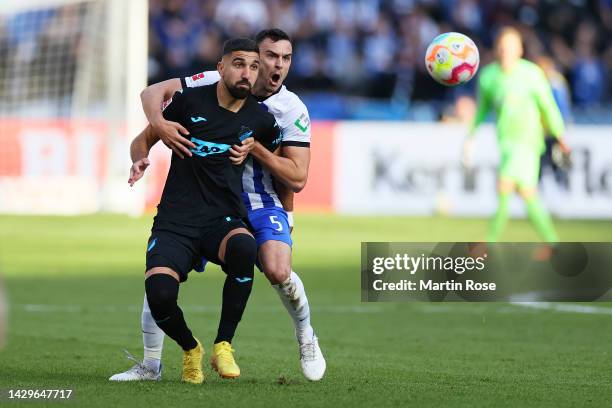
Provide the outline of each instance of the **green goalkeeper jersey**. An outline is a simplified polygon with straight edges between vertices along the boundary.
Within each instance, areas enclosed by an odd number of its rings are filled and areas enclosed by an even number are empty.
[[[483,68],[479,80],[479,98],[477,111],[470,134],[482,123],[491,109],[495,110],[498,141],[502,152],[516,148],[531,148],[538,152],[544,152],[544,131],[558,138],[564,134],[564,125],[562,117],[554,98],[548,81],[544,73],[537,65],[526,60],[521,59],[510,72],[504,72],[499,63],[492,63]]]

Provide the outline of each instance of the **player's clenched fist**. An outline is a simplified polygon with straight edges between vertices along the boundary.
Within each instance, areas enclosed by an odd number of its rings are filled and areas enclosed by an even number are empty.
[[[130,186],[133,186],[135,182],[139,180],[143,176],[146,169],[150,164],[149,158],[144,158],[137,161],[131,166],[130,171],[130,176],[128,182]]]
[[[233,145],[230,149],[230,160],[234,165],[238,165],[242,164],[250,152],[253,148],[256,140],[252,137],[250,137],[242,141],[241,145]]]

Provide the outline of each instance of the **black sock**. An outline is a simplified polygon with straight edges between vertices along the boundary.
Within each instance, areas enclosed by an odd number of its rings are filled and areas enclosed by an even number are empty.
[[[257,254],[257,246],[254,238],[246,234],[236,234],[227,241],[224,270],[227,274],[223,290],[221,318],[215,343],[226,341],[231,343],[248,301],[252,289],[254,273],[254,266]]]
[[[179,287],[179,283],[174,277],[164,274],[153,274],[145,280],[145,287],[151,314],[159,328],[167,335],[177,342],[184,350],[189,350],[196,347],[197,343],[186,323],[184,319],[182,311],[177,304]]]

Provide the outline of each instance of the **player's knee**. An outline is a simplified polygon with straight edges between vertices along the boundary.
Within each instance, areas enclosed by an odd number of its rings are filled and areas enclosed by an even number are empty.
[[[257,255],[257,245],[255,240],[250,234],[241,234],[232,235],[229,239],[228,238],[225,256],[225,263],[228,267],[228,272],[234,271],[233,265],[246,270],[252,275],[253,271],[253,267],[255,263]]]
[[[528,200],[534,198],[537,194],[537,190],[534,188],[522,188],[520,189],[519,190],[519,194],[523,199]]]
[[[264,265],[264,272],[270,283],[274,285],[285,282],[290,277],[291,271],[290,266],[283,264],[275,264],[271,265]]]
[[[502,194],[509,194],[514,192],[516,188],[513,182],[500,182],[498,185],[498,192]]]
[[[155,274],[148,277],[145,281],[145,288],[147,299],[152,316],[157,320],[166,317],[168,313],[177,303],[179,287],[179,282],[172,276],[165,274]]]

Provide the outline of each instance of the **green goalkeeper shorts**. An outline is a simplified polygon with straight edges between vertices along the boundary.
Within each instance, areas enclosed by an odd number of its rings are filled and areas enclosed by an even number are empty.
[[[501,152],[501,160],[499,168],[499,175],[500,179],[509,180],[515,182],[518,187],[536,187],[538,183],[538,179],[540,167],[540,152],[530,147],[519,146]]]

